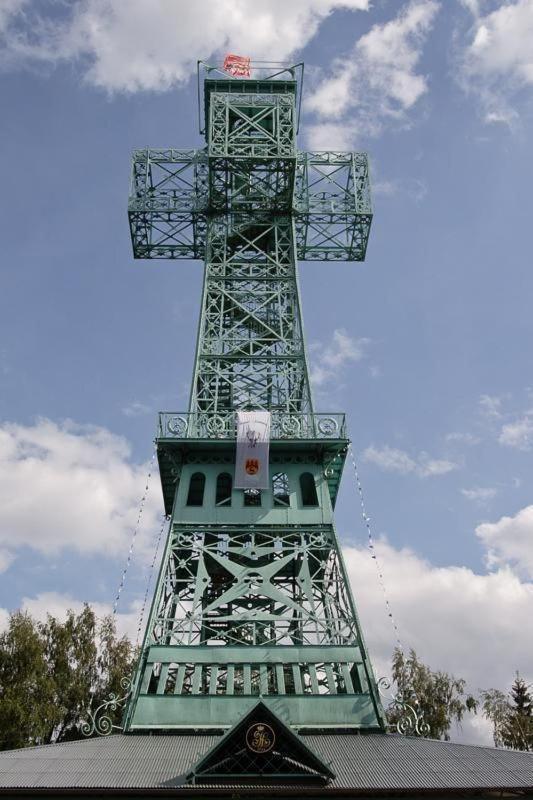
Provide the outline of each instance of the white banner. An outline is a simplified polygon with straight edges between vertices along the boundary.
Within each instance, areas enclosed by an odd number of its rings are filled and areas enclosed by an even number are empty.
[[[269,452],[270,430],[270,412],[262,411],[237,411],[237,444],[236,451],[235,488],[248,489],[269,489]]]

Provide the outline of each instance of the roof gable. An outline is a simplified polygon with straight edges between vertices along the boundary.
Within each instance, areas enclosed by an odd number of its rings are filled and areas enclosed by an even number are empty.
[[[187,779],[192,783],[201,783],[220,782],[224,780],[242,780],[259,778],[263,781],[293,781],[325,784],[335,776],[330,768],[304,743],[302,739],[274,714],[263,702],[259,701],[249,712],[226,733],[195,765]]]

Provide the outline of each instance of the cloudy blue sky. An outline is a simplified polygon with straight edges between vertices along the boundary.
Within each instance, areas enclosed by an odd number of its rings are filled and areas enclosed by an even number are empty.
[[[301,264],[304,316],[312,361],[316,410],[346,410],[389,600],[405,647],[414,646],[427,663],[467,678],[470,688],[510,685],[516,669],[533,681],[533,507],[532,256],[533,0],[290,0],[195,0],[0,0],[1,177],[0,374],[0,617],[20,605],[38,616],[90,601],[102,613],[111,607],[136,523],[150,462],[157,409],[186,409],[200,296],[200,262],[132,262],[126,216],[130,151],[139,146],[199,147],[194,72],[198,56],[217,63],[227,50],[262,58],[306,61],[305,99],[300,148],[367,149],[372,163],[375,217],[365,264]],[[395,641],[365,538],[352,471],[346,470],[338,510],[338,527],[376,671],[384,674]],[[134,561],[118,608],[120,627],[134,634],[161,518],[161,494],[153,475],[139,528]],[[477,716],[455,735],[471,741],[489,741],[489,727]]]

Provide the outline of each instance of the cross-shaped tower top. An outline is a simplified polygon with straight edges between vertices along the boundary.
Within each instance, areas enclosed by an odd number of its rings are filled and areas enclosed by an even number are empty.
[[[200,132],[205,133],[207,146],[202,150],[150,149],[134,151],[129,215],[134,257],[139,258],[205,259],[207,219],[215,213],[291,215],[295,223],[297,258],[301,260],[362,261],[365,257],[372,216],[367,155],[363,153],[329,151],[313,152],[298,151],[296,145],[303,72],[302,65],[269,70],[263,68],[261,78],[233,79],[218,68],[205,65],[206,76],[203,85],[203,103],[200,97]]]
[[[348,443],[343,414],[315,414],[312,405],[297,278],[297,260],[363,260],[372,219],[366,154],[296,151],[302,66],[252,69],[250,78],[233,78],[216,68],[200,65],[205,71],[201,104],[207,146],[201,150],[144,150],[135,152],[129,214],[134,253],[137,258],[205,259],[205,274],[189,413],[160,413],[157,446],[166,512],[173,517],[127,718],[127,730],[229,726],[249,710],[259,695],[292,726],[382,729],[383,715],[333,526],[333,511]],[[268,490],[254,491],[235,489],[235,410],[268,410],[271,422]]]

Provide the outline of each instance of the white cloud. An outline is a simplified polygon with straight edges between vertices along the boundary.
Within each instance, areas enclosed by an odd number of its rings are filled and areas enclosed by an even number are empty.
[[[38,3],[33,0],[21,24],[8,29],[4,38],[5,56],[13,61],[36,59],[53,63],[62,59],[79,60],[90,83],[112,91],[161,90],[188,79],[195,70],[198,57],[219,61],[220,55],[227,51],[239,52],[257,59],[284,60],[300,49],[313,37],[322,21],[336,9],[367,10],[369,0],[293,0],[289,3],[279,0],[267,0],[251,9],[248,0],[198,0],[188,4],[163,0],[78,0],[66,5],[68,16],[57,21],[40,16]]]
[[[427,91],[427,78],[416,71],[425,41],[440,6],[435,0],[412,0],[395,18],[383,24],[374,25],[369,32],[357,40],[351,54],[334,60],[329,71],[330,75],[321,82],[307,101],[306,108],[321,117],[328,117],[328,123],[311,126],[309,137],[311,146],[315,148],[323,138],[335,141],[329,147],[337,146],[340,139],[344,147],[360,132],[376,135],[385,123],[392,120],[405,122],[406,114]],[[342,123],[330,122],[331,118],[343,119]]]
[[[495,432],[495,425],[501,426],[496,440],[502,445],[524,451],[530,451],[533,447],[533,407],[519,412],[504,411],[503,404],[504,399],[508,400],[512,397],[508,394],[503,396],[482,395],[479,400],[479,405],[481,413],[491,425],[493,432]]]
[[[474,15],[478,15],[480,12],[480,0],[458,0],[462,5]]]
[[[126,416],[132,418],[149,414],[153,413],[153,408],[149,405],[140,401],[133,401],[122,408],[122,413]]]
[[[398,181],[386,180],[379,181],[374,180],[372,184],[372,191],[374,196],[378,195],[387,196],[394,196],[398,194],[399,190],[399,185]]]
[[[481,505],[486,504],[497,495],[497,489],[490,487],[476,487],[471,489],[461,489],[461,493],[465,498]]]
[[[313,386],[320,387],[327,382],[341,378],[343,370],[347,364],[359,361],[365,357],[371,340],[367,338],[353,338],[343,329],[335,329],[329,344],[314,343],[310,348],[312,354],[311,363],[311,379]]]
[[[490,568],[497,567],[503,564],[510,564],[533,579],[533,504],[522,509],[513,516],[504,516],[494,523],[486,522],[477,526],[476,534],[487,549],[487,563]]]
[[[346,151],[351,149],[359,130],[356,124],[346,121],[341,122],[323,122],[306,126],[306,138],[309,149],[313,151],[330,150]]]
[[[24,596],[20,604],[20,609],[30,614],[34,619],[44,622],[49,614],[62,621],[66,618],[67,611],[71,610],[77,614],[81,612],[85,602],[89,603],[97,618],[100,619],[112,613],[112,605],[93,601],[89,599],[83,600],[75,598],[70,595],[52,591],[43,591],[32,597]],[[138,600],[131,604],[130,609],[126,612],[121,612],[114,614],[118,636],[126,635],[131,641],[136,642],[141,604]],[[7,628],[10,612],[4,608],[0,608],[0,633]],[[147,623],[145,615],[143,624]]]
[[[16,16],[30,0],[1,0],[0,7],[0,34],[4,31]]]
[[[479,400],[479,406],[483,415],[487,417],[496,419],[501,417],[502,413],[501,406],[502,408],[502,398],[498,396],[494,396],[483,394]]]
[[[415,178],[411,178],[406,181],[406,188],[405,190],[409,197],[417,203],[421,203],[426,197],[428,193],[428,186],[426,180]]]
[[[40,593],[33,597],[24,597],[21,603],[21,609],[27,612],[34,618],[41,621],[45,621],[48,613],[60,620],[64,620],[69,609],[78,614],[82,611],[84,602],[88,602],[98,619],[111,614],[113,605],[86,600],[86,601],[75,599],[71,595],[59,593],[54,591]],[[137,600],[127,613],[116,613],[115,618],[118,636],[127,635],[134,643],[136,638],[141,604]]]
[[[481,439],[478,437],[470,433],[460,432],[451,432],[446,435],[446,441],[451,442],[463,443],[472,446],[480,443]]]
[[[533,411],[528,411],[526,414],[516,421],[504,424],[499,435],[498,440],[500,444],[515,448],[520,450],[527,451],[531,450],[533,446]]]
[[[10,566],[14,559],[13,553],[5,549],[0,549],[0,573],[6,571]]]
[[[13,555],[19,547],[29,547],[46,555],[54,554],[66,548],[82,553],[99,553],[117,557],[126,552],[136,523],[140,501],[145,489],[148,464],[137,465],[130,463],[130,448],[126,440],[102,428],[78,425],[70,420],[59,424],[43,419],[30,426],[7,423],[0,426],[0,546]],[[153,474],[147,495],[137,547],[142,550],[148,535],[155,529],[162,506],[157,474]]]
[[[460,468],[458,464],[447,459],[438,459],[430,458],[426,453],[422,453],[419,457],[417,472],[420,477],[428,477],[446,474],[454,470]]]
[[[385,445],[380,448],[371,445],[363,451],[363,460],[373,464],[386,471],[402,474],[413,473],[423,478],[445,474],[458,468],[458,464],[447,459],[434,459],[424,452],[420,453],[415,459],[402,450]]]
[[[484,15],[478,2],[463,0],[463,4],[469,8],[474,19],[469,41],[460,56],[460,80],[465,90],[477,93],[487,122],[498,122],[512,125],[518,116],[512,105],[519,90],[533,87],[533,3],[529,0],[517,0],[500,4],[498,8]]]
[[[397,472],[401,474],[407,474],[415,471],[417,467],[416,461],[403,451],[386,445],[381,448],[377,448],[373,445],[364,449],[363,458],[366,462],[372,463],[386,471]]]
[[[524,634],[530,627],[533,616],[533,584],[521,581],[507,566],[485,576],[463,566],[436,567],[408,549],[397,550],[383,539],[374,544],[384,576],[388,596],[404,647],[413,647],[423,661],[435,669],[446,670],[467,681],[469,690],[476,694],[479,688],[497,687],[507,690],[518,668],[529,680],[533,679],[533,638]],[[382,591],[376,575],[375,564],[363,547],[346,547],[344,555],[372,661],[378,676],[389,674],[391,653],[395,645],[395,636],[385,608]],[[492,745],[490,727],[479,715],[465,720],[460,739]]]

